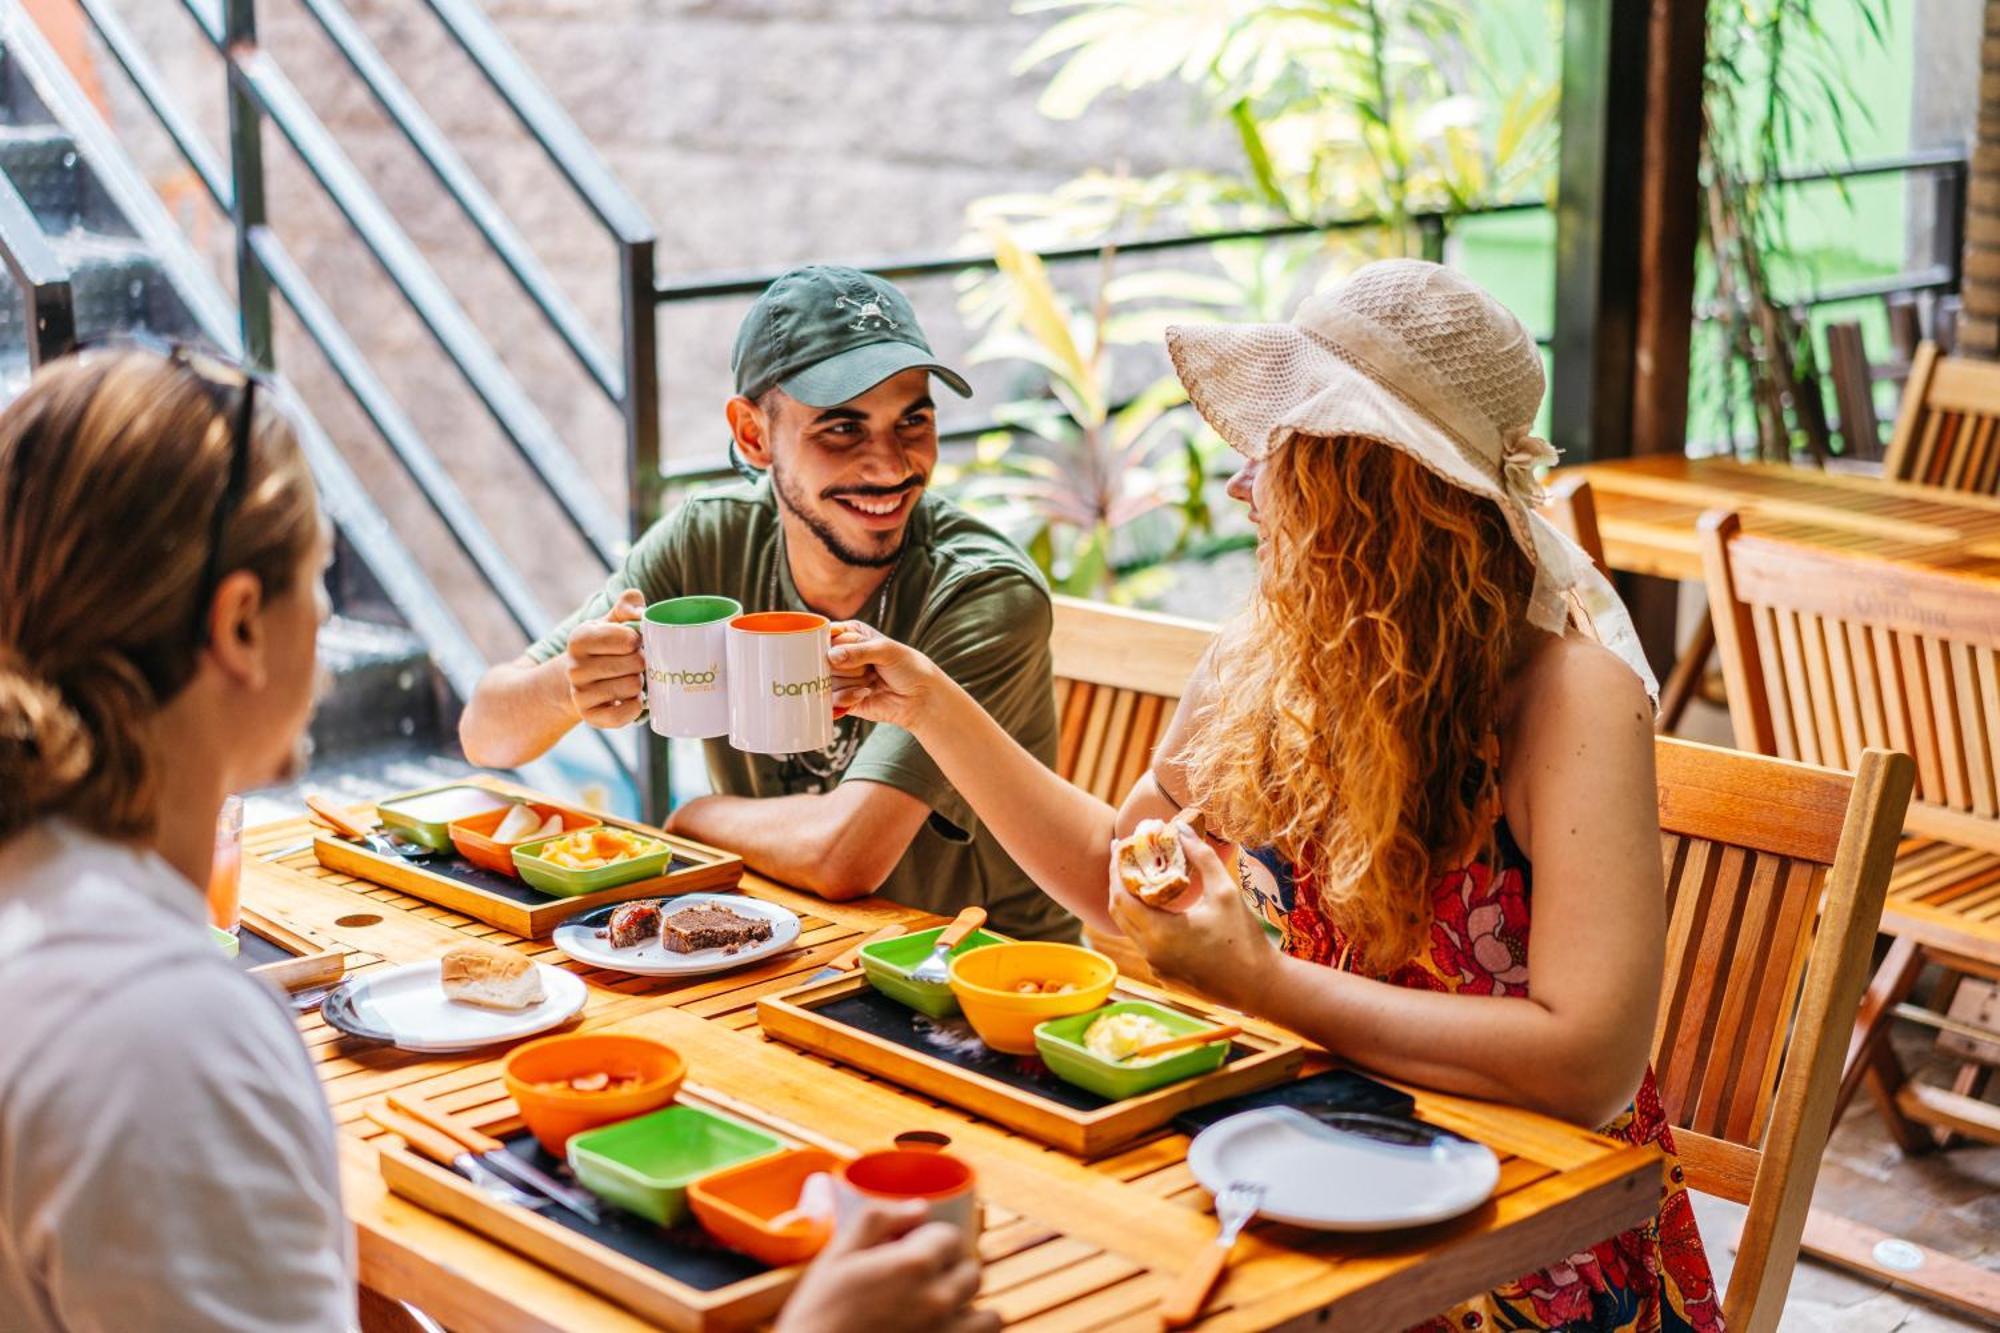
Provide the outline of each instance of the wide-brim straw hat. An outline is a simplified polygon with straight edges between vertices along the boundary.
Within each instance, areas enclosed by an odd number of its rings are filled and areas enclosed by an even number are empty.
[[[1657,689],[1623,605],[1586,553],[1534,511],[1544,497],[1536,469],[1556,462],[1556,450],[1532,432],[1546,384],[1539,350],[1520,320],[1474,282],[1441,265],[1415,259],[1374,262],[1303,302],[1289,323],[1171,325],[1165,333],[1169,354],[1195,408],[1230,445],[1250,459],[1261,459],[1297,435],[1362,439],[1400,450],[1446,481],[1493,501],[1537,571],[1528,619],[1543,630],[1561,634],[1577,609],[1604,643],[1632,665],[1655,695]]]

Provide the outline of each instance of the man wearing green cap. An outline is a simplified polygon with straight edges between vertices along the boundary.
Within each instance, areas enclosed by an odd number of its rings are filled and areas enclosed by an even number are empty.
[[[638,721],[644,702],[643,664],[633,623],[653,601],[695,593],[730,597],[750,611],[812,610],[836,620],[860,619],[928,654],[1043,762],[1053,763],[1057,736],[1049,652],[1050,594],[1033,564],[1001,535],[925,489],[939,457],[932,378],[969,397],[965,379],[935,359],[906,298],[892,283],[852,269],[809,265],[781,275],[757,300],[740,329],[733,355],[736,394],[726,405],[733,450],[762,474],[754,482],[697,494],[643,535],[603,590],[516,660],[489,670],[462,717],[461,743],[473,763],[509,768],[541,754],[579,721],[610,729]],[[948,916],[969,904],[986,907],[994,929],[1025,938],[1071,938],[1076,922],[1021,874],[906,731],[843,718],[828,750],[784,757],[737,753],[723,739],[705,742],[714,794],[682,805],[668,822],[672,831],[739,852],[755,870],[837,901],[872,894]]]

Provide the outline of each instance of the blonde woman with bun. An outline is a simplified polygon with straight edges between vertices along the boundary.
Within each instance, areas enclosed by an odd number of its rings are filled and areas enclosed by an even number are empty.
[[[337,1330],[352,1326],[356,1308],[330,1115],[288,1011],[212,943],[203,900],[223,796],[290,775],[311,709],[328,537],[292,427],[267,394],[231,368],[187,354],[94,352],[46,367],[0,417],[0,1016],[0,1324],[11,1330]]]
[[[1098,929],[1124,932],[1164,977],[1300,1032],[1352,1064],[1433,1088],[1527,1106],[1668,1153],[1657,1217],[1425,1322],[1423,1329],[1721,1330],[1721,1312],[1647,1060],[1663,970],[1665,921],[1651,726],[1653,684],[1621,606],[1585,556],[1534,514],[1537,468],[1555,455],[1531,430],[1545,384],[1538,350],[1516,318],[1469,281],[1435,264],[1387,260],[1308,300],[1290,323],[1169,329],[1168,348],[1195,407],[1245,459],[1229,487],[1259,530],[1259,579],[1248,611],[1227,626],[1186,692],[1152,768],[1118,810],[1071,787],[1019,749],[922,656],[857,624],[838,628],[835,705],[912,732],[1036,883]],[[1185,810],[1212,839],[1241,848],[1238,879],[1200,837],[1182,838],[1197,896],[1187,911],[1152,910],[1116,883],[1109,848],[1141,820]]]
[[[296,775],[312,703],[328,537],[293,430],[257,383],[208,358],[129,351],[66,359],[43,371],[0,417],[0,1329],[13,1333],[349,1330],[358,1316],[347,1225],[341,1212],[332,1119],[288,1010],[211,944],[203,905],[218,812],[225,794]],[[779,1333],[992,1333],[998,1317],[971,1307],[981,1276],[957,1232],[909,1204],[862,1213],[803,1279],[778,1324]],[[368,1300],[381,1327],[407,1326],[391,1302]]]

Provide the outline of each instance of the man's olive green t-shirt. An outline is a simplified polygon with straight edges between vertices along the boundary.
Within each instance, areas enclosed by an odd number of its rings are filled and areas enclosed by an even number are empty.
[[[1054,762],[1058,735],[1048,643],[1053,616],[1047,587],[1033,563],[1001,535],[940,497],[925,494],[916,507],[880,620],[874,596],[859,615],[888,635],[920,650],[969,692],[1010,734],[1046,765]],[[947,916],[973,903],[986,908],[994,930],[1024,938],[1074,938],[1076,920],[1036,887],[999,846],[912,735],[899,728],[849,719],[836,725],[863,729],[858,752],[840,780],[881,782],[918,798],[933,812],[877,894],[889,900]],[[622,591],[636,587],[649,602],[684,595],[720,595],[739,601],[746,611],[807,610],[784,559],[777,501],[768,479],[695,495],[645,533],[603,590],[528,650],[538,663],[562,653],[576,624],[603,616]],[[801,762],[786,757],[744,754],[718,739],[704,742],[711,782],[718,793],[761,798],[816,790],[819,782]]]

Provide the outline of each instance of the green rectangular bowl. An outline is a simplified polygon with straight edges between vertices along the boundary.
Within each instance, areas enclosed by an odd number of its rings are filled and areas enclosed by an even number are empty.
[[[576,1179],[591,1192],[613,1204],[668,1228],[680,1225],[690,1216],[685,1196],[688,1184],[714,1172],[775,1153],[785,1146],[778,1138],[741,1122],[694,1106],[677,1104],[639,1117],[576,1134],[568,1141],[567,1160]]]
[[[535,853],[549,843],[571,835],[567,833],[515,846],[512,853],[513,862],[521,878],[531,886],[556,896],[573,897],[616,887],[662,874],[671,862],[673,854],[671,846],[662,841],[657,851],[594,869],[575,870],[540,859]]]
[[[467,784],[448,784],[396,797],[378,804],[377,813],[383,827],[395,830],[434,851],[449,853],[454,850],[447,826],[452,822],[478,813],[517,803],[514,799],[482,786]],[[445,793],[466,793],[456,803],[464,808],[450,808]]]
[[[910,974],[928,958],[945,926],[864,945],[859,952],[863,973],[877,991],[936,1020],[957,1014],[961,1008],[948,983],[927,983],[914,980]],[[1007,937],[976,929],[950,953],[952,957],[986,945],[1007,942]]]
[[[1043,1022],[1035,1030],[1036,1049],[1049,1069],[1063,1080],[1109,1100],[1120,1100],[1219,1069],[1228,1057],[1230,1042],[1226,1039],[1168,1055],[1158,1060],[1136,1066],[1101,1058],[1084,1047],[1084,1032],[1098,1018],[1123,1012],[1134,1012],[1153,1017],[1178,1037],[1214,1026],[1211,1021],[1193,1017],[1148,1001],[1120,1001],[1089,1012]]]

